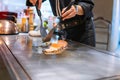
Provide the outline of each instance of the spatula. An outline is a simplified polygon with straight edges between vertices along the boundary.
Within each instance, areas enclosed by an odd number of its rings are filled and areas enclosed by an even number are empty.
[[[38,8],[38,1],[37,1],[35,6],[36,8],[37,13],[40,19],[41,25],[40,26],[40,30],[41,36],[42,38],[46,37],[47,33],[45,28],[43,27],[42,22],[41,12]]]

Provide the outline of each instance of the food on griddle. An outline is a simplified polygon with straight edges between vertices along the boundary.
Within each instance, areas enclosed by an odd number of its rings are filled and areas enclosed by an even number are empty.
[[[59,54],[64,51],[67,47],[68,43],[66,41],[62,40],[58,40],[58,43],[53,43],[47,48],[43,50],[43,53],[48,54]]]

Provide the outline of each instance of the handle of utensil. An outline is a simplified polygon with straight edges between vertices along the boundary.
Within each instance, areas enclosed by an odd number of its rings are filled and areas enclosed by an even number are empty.
[[[41,12],[38,8],[38,0],[37,1],[35,5],[38,16],[41,17]]]
[[[75,1],[74,1],[70,2],[70,3],[67,7],[64,12],[65,12],[70,9],[72,5],[73,5]]]
[[[75,0],[72,0],[66,8],[64,12],[64,13],[71,8],[71,7],[75,2]],[[61,22],[62,18],[61,16],[57,17],[60,19]]]

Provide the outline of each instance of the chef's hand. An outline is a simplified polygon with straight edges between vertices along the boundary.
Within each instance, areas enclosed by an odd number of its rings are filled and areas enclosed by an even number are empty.
[[[68,19],[74,17],[76,15],[84,15],[84,12],[81,6],[77,5],[78,10],[76,10],[75,6],[72,5],[70,9],[65,12],[65,9],[67,8],[63,8],[62,13],[61,17],[62,15],[62,20]]]
[[[41,8],[42,0],[38,0],[38,9],[40,9]],[[30,1],[34,6],[36,4],[37,0],[30,0]]]

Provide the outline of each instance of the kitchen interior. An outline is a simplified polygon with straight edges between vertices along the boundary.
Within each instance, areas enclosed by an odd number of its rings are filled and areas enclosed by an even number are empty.
[[[118,0],[94,0],[95,6],[93,10],[94,16],[93,20],[94,20],[96,35],[96,46],[95,48],[87,46],[82,45],[79,49],[77,45],[73,43],[71,48],[67,50],[62,54],[64,55],[54,55],[46,56],[41,54],[37,54],[41,51],[40,47],[39,50],[32,46],[40,45],[39,44],[41,43],[41,39],[38,39],[38,37],[33,37],[28,40],[29,32],[30,31],[34,31],[35,29],[39,29],[40,23],[35,7],[31,7],[31,13],[32,18],[35,17],[32,20],[33,24],[32,22],[31,28],[27,29],[21,29],[21,23],[24,23],[24,20],[26,17],[24,13],[28,8],[26,5],[26,0],[0,0],[0,13],[3,12],[12,12],[17,13],[17,16],[15,16],[16,22],[15,22],[18,28],[18,32],[15,33],[15,34],[1,34],[0,43],[0,80],[57,80],[108,80],[119,80],[120,78],[120,62],[120,11],[120,1]],[[43,3],[41,7],[42,17],[43,21],[48,19],[48,26],[50,26],[51,28],[53,17],[53,16],[49,2],[49,0],[48,0]],[[71,65],[81,66],[80,70],[78,70],[79,68]],[[34,43],[30,44],[31,40],[33,42],[37,41],[37,43]],[[69,70],[72,68],[76,68],[75,70]],[[80,65],[85,65],[89,67],[86,67]],[[83,69],[84,71],[82,72],[79,71]],[[73,53],[77,54],[76,55],[76,56],[72,54]],[[13,39],[14,35],[15,35],[15,39]],[[83,62],[79,61],[83,59]],[[61,71],[59,72],[53,72],[55,71]],[[94,70],[93,73],[90,71]],[[90,58],[85,58],[87,57],[92,57]],[[61,62],[65,60],[67,61],[63,62]],[[70,59],[72,63],[69,62]],[[66,53],[70,53],[71,54],[66,54]],[[103,60],[103,63],[100,61]],[[50,77],[51,78],[46,78],[46,77]],[[35,66],[31,66],[31,64],[33,65]],[[4,42],[5,44],[1,43]],[[50,67],[51,69],[47,68]],[[39,69],[42,68],[43,70]],[[6,40],[8,39],[9,41]],[[27,44],[22,44],[25,43]],[[34,52],[37,51],[39,52]],[[76,53],[78,52],[79,54]],[[86,61],[89,60],[91,61]],[[61,68],[60,66],[61,63]],[[99,65],[94,65],[97,64]]]

